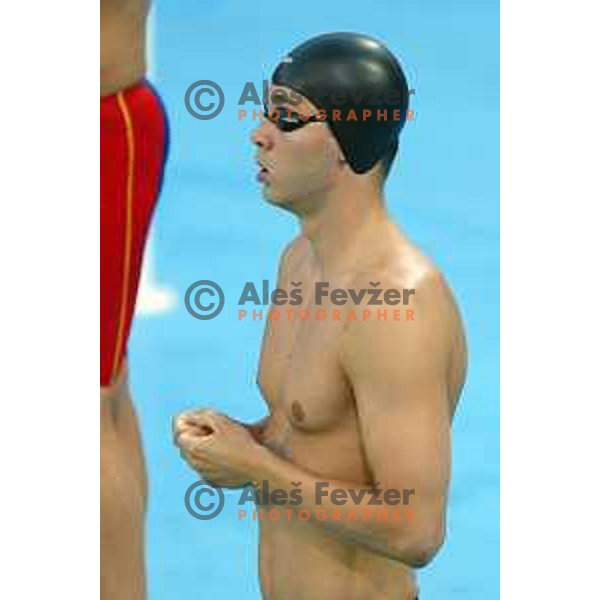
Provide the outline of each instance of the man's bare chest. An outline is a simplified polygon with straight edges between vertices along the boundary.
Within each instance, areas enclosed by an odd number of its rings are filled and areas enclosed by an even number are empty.
[[[293,427],[309,432],[326,431],[336,426],[352,405],[351,392],[339,361],[339,350],[340,338],[343,333],[342,325],[338,322],[319,321],[310,319],[300,320],[293,317],[273,324],[269,340],[262,353],[259,371],[259,385],[272,412],[282,414]]]

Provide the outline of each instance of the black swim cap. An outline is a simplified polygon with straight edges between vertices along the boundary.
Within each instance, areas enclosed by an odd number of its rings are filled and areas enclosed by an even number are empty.
[[[397,146],[399,134],[406,120],[409,97],[408,85],[400,65],[390,51],[380,42],[368,36],[354,33],[331,33],[315,37],[296,47],[275,69],[272,79],[274,85],[289,87],[303,95],[318,108],[326,111],[329,125],[352,169],[359,174],[367,172],[388,152]],[[333,110],[339,110],[339,120],[335,120]],[[363,112],[371,110],[371,116]],[[350,112],[354,111],[355,121]]]

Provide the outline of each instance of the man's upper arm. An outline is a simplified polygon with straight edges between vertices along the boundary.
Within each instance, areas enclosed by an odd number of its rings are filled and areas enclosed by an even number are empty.
[[[427,531],[432,537],[443,536],[444,518],[450,459],[450,422],[447,379],[448,349],[446,332],[448,324],[444,322],[444,299],[437,282],[425,282],[411,299],[411,307],[414,311],[414,321],[382,321],[370,320],[353,322],[344,341],[342,352],[342,363],[353,387],[363,444],[372,475],[382,489],[415,489],[409,505],[415,512],[415,527],[419,532]],[[388,283],[387,288],[399,286]]]

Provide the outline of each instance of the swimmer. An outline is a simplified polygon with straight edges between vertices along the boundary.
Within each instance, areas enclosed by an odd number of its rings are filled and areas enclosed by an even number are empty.
[[[277,287],[289,290],[300,281],[304,291],[315,290],[315,282],[329,282],[329,288],[415,290],[410,299],[415,320],[267,320],[257,380],[269,414],[259,423],[248,427],[210,408],[183,413],[174,422],[174,438],[185,459],[198,474],[217,485],[238,486],[248,483],[286,491],[285,502],[260,508],[311,514],[324,510],[328,519],[259,519],[260,583],[265,600],[414,600],[419,595],[415,571],[430,562],[444,543],[451,454],[451,424],[465,379],[467,358],[465,337],[457,305],[440,271],[389,217],[384,196],[385,182],[395,158],[408,107],[409,89],[399,62],[381,42],[360,34],[338,33],[318,36],[296,47],[274,71],[264,122],[252,133],[264,198],[272,205],[290,212],[299,220],[300,234],[282,251]],[[408,504],[413,518],[386,519],[364,513],[375,491],[414,490]],[[354,494],[355,501],[342,502],[316,493],[323,484]],[[348,114],[387,108],[391,119],[350,119]],[[308,292],[300,307],[314,312],[316,298]],[[318,308],[348,310],[353,306],[336,306],[329,296]],[[302,492],[300,505],[289,499],[299,487]],[[397,509],[390,496],[379,508]],[[333,110],[340,110],[341,118],[332,120]]]
[[[101,176],[100,345],[101,523],[101,600],[141,600],[146,597],[144,558],[144,535],[147,487],[145,466],[137,420],[129,389],[126,353],[147,234],[161,185],[167,142],[166,118],[160,100],[146,80],[145,32],[148,9],[148,0],[101,0],[100,128],[101,144],[100,169]]]

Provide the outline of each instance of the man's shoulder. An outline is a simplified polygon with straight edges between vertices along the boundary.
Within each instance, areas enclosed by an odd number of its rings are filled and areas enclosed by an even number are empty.
[[[285,246],[281,254],[279,264],[279,271],[281,276],[294,270],[294,267],[297,263],[305,258],[310,248],[310,244],[308,240],[304,235],[300,234],[289,242]]]
[[[414,289],[413,296],[429,302],[444,302],[448,300],[450,291],[441,272],[431,259],[410,243],[399,244],[372,263],[362,267],[353,274],[352,282],[355,287],[371,287],[383,290],[393,289],[407,292]]]
[[[365,298],[374,299],[377,295],[377,304],[364,307],[372,310],[372,318],[357,320],[346,327],[346,341],[352,344],[357,341],[378,343],[384,337],[389,337],[390,341],[415,337],[434,338],[443,346],[442,340],[447,340],[449,344],[462,330],[462,323],[458,307],[451,290],[442,273],[435,263],[415,246],[408,244],[394,249],[379,260],[361,269],[353,274],[351,287],[357,290],[366,289]],[[387,313],[385,318],[379,319],[377,310]]]

